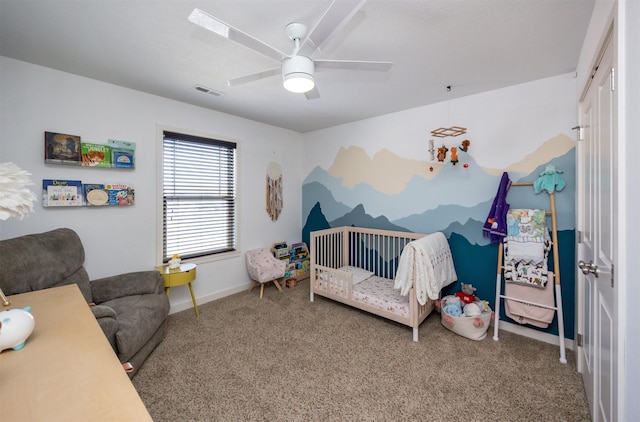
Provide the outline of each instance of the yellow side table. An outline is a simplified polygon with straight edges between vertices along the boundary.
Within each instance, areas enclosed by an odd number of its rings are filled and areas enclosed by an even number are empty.
[[[164,280],[166,294],[169,296],[171,286],[172,287],[188,284],[196,315],[199,316],[199,313],[191,282],[195,280],[196,274],[196,264],[192,263],[180,264],[180,268],[170,269],[168,265],[157,266],[155,269],[160,272]]]

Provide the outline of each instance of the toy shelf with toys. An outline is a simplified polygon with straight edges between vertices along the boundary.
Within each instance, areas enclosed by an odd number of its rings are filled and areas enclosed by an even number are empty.
[[[271,251],[276,258],[287,262],[287,268],[284,279],[284,285],[288,288],[296,287],[299,281],[308,278],[310,275],[310,265],[309,254],[307,246],[304,242],[294,243],[289,247],[286,242],[277,242],[272,246]]]

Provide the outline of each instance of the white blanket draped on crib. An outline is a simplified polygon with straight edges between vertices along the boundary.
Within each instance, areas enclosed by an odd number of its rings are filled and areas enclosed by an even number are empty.
[[[394,286],[404,296],[408,295],[410,290],[415,285],[416,298],[420,304],[424,305],[428,299],[437,300],[441,289],[458,280],[448,242],[443,233],[437,232],[411,242],[406,245],[401,255],[395,279]]]

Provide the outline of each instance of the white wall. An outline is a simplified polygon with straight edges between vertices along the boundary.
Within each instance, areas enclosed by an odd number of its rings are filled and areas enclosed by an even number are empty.
[[[356,145],[366,150],[370,157],[382,149],[386,149],[403,158],[421,160],[428,160],[427,144],[431,131],[440,127],[457,125],[467,128],[466,137],[471,140],[470,154],[478,165],[485,168],[503,169],[532,153],[543,143],[560,134],[573,135],[571,128],[578,119],[572,104],[576,89],[575,74],[564,74],[439,103],[431,104],[308,133],[305,138],[306,148],[305,170],[307,174],[317,166],[328,168],[334,159],[338,148]],[[495,189],[491,187],[492,196]]]
[[[5,239],[67,226],[77,231],[83,242],[86,254],[85,265],[92,279],[124,272],[152,269],[159,262],[156,253],[157,229],[157,150],[160,146],[156,137],[157,125],[164,125],[239,141],[239,245],[242,251],[256,247],[268,247],[275,241],[300,241],[302,161],[290,157],[302,157],[302,134],[248,120],[3,57],[0,58],[0,162],[13,162],[31,173],[34,182],[33,191],[40,197],[42,179],[73,179],[85,182],[121,182],[133,184],[136,192],[136,203],[133,207],[68,208],[42,208],[41,200],[35,207],[35,212],[23,220],[8,220],[0,223],[0,238]],[[109,138],[137,142],[135,170],[103,169],[44,164],[44,131],[79,135],[86,142],[106,143]],[[249,287],[243,254],[234,258],[199,265],[194,290],[201,303]],[[272,222],[265,211],[265,174],[269,161],[278,161],[284,172],[284,209],[277,222]],[[190,307],[191,300],[186,287],[171,289],[172,312]]]

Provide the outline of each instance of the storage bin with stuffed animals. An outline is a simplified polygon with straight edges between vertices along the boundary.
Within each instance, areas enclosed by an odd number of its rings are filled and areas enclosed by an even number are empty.
[[[487,301],[479,299],[474,295],[475,289],[472,285],[462,283],[462,291],[455,294],[446,296],[441,299],[441,322],[444,327],[459,335],[469,339],[478,341],[485,339],[492,317],[493,313]]]

